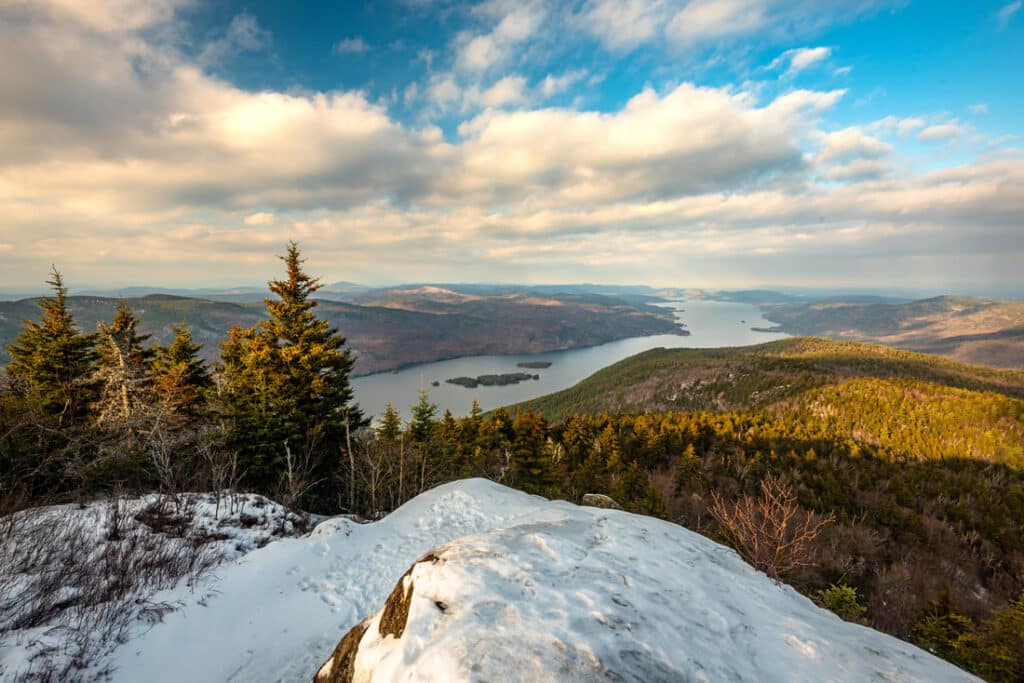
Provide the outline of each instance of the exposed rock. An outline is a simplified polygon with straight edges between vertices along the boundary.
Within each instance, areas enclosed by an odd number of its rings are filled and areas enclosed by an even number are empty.
[[[354,666],[359,644],[367,628],[369,620],[365,620],[351,629],[341,640],[330,657],[316,674],[314,678],[314,683],[352,683],[355,670]]]
[[[588,493],[584,495],[581,502],[583,506],[587,506],[608,509],[623,510],[622,506],[618,504],[615,500],[608,496],[603,494]]]
[[[399,580],[392,592],[387,599],[380,618],[379,631],[382,636],[392,635],[397,638],[402,636],[408,617],[413,591],[412,573],[417,564],[426,562],[435,563],[439,559],[434,553],[429,553],[413,564]]]
[[[683,681],[896,680],[911,683],[978,680],[908,643],[843,620],[749,566],[733,551],[677,525],[652,518],[524,497],[522,506],[534,512],[503,517],[499,526],[449,541],[415,563],[398,582],[380,611],[348,636],[316,679],[316,683],[371,683],[408,680],[436,683],[480,681]],[[451,500],[453,507],[466,506],[467,499]],[[503,492],[496,484],[485,496]]]
[[[433,553],[428,553],[409,568],[398,581],[386,601],[378,622],[378,631],[382,637],[391,636],[400,639],[405,629],[414,588],[412,577],[413,571],[418,564],[427,562],[435,563],[440,559]],[[355,664],[360,642],[371,624],[372,619],[367,619],[354,627],[343,637],[330,657],[315,675],[313,683],[352,683],[355,673]],[[445,607],[437,606],[443,611]]]

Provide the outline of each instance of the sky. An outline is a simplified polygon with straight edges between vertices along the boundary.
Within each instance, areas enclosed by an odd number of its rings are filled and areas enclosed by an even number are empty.
[[[329,282],[589,282],[719,288],[770,286],[908,289],[1024,297],[1024,12],[1021,1],[961,2],[910,0],[414,0],[281,2],[272,0],[0,0],[0,223],[0,290],[35,289],[54,263],[74,288],[139,285],[194,287],[260,284],[280,270],[275,257],[291,238],[301,243],[309,270]]]

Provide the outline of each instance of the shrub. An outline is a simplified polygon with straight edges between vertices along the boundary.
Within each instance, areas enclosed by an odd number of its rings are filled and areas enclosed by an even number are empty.
[[[853,587],[843,584],[838,585],[832,584],[828,588],[818,591],[814,597],[815,602],[820,606],[833,612],[844,620],[859,623],[864,623],[862,618],[867,609],[859,603],[857,591]]]

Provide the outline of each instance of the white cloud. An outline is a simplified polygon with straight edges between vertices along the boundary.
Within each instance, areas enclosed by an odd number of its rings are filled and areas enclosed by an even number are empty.
[[[767,20],[765,0],[692,0],[671,19],[666,29],[667,37],[683,45],[689,45],[701,41],[748,34],[764,26]]]
[[[995,15],[996,19],[1000,26],[1005,27],[1019,11],[1022,6],[1021,0],[1016,0],[1003,6]]]
[[[545,13],[544,6],[537,2],[525,3],[510,2],[506,3],[490,2],[478,10],[484,14],[497,19],[497,23],[491,31],[479,34],[466,34],[461,36],[456,58],[456,66],[461,70],[471,72],[484,72],[510,61],[517,47],[534,35],[543,20]]]
[[[271,33],[260,26],[256,18],[250,14],[243,12],[232,19],[224,36],[207,44],[202,51],[199,58],[199,62],[204,65],[216,66],[235,55],[242,52],[251,52],[265,49],[271,45]]]
[[[889,116],[869,124],[868,129],[875,132],[888,133],[894,132],[900,135],[908,135],[914,131],[924,127],[926,123],[923,118],[915,117],[902,117]]]
[[[616,51],[633,48],[654,38],[664,24],[670,5],[662,0],[588,0],[583,6],[578,17],[579,24],[587,31],[599,39],[609,48]]]
[[[196,0],[4,0],[0,5],[0,9],[6,6],[11,8],[25,10],[57,20],[67,20],[96,31],[114,33],[122,33],[131,32],[169,22],[179,9],[193,5]]]
[[[792,76],[816,64],[826,60],[831,56],[832,48],[828,47],[816,47],[812,48],[801,48],[788,50],[777,57],[766,67],[769,71],[776,69],[785,64],[789,64],[784,75]]]
[[[520,76],[507,76],[498,81],[480,95],[480,103],[486,107],[499,107],[511,104],[524,104],[527,100],[526,92],[527,82],[525,78]]]
[[[366,53],[370,48],[361,36],[354,37],[346,37],[335,42],[332,48],[333,53],[343,55],[356,55]]]
[[[256,212],[245,217],[244,222],[247,225],[253,226],[262,225],[270,225],[276,223],[276,218],[274,214],[269,212]]]
[[[972,113],[981,115],[989,113],[989,107],[987,103],[977,103],[970,106],[969,109]]]
[[[541,93],[546,99],[562,93],[566,91],[578,82],[586,78],[587,74],[584,70],[571,70],[556,76],[548,74],[541,83],[539,87]]]
[[[406,102],[437,102],[472,115],[447,139],[433,126],[401,124],[384,105],[356,92],[252,92],[213,77],[173,47],[90,18],[82,18],[51,3],[36,11],[18,6],[26,21],[0,22],[0,62],[24,68],[0,70],[0,231],[4,281],[37,281],[55,261],[79,281],[167,282],[262,279],[278,267],[272,256],[290,236],[300,240],[315,260],[310,269],[338,279],[440,279],[455,271],[463,279],[598,279],[735,284],[740,277],[772,280],[780,272],[826,279],[877,259],[878,272],[945,276],[973,258],[965,279],[1021,257],[1019,218],[1024,212],[1024,159],[996,157],[922,175],[901,168],[887,136],[936,133],[929,128],[966,125],[933,116],[894,118],[826,133],[822,119],[845,91],[795,90],[770,99],[737,87],[710,88],[683,83],[663,91],[645,88],[620,108],[604,111],[538,105],[585,76],[563,72],[534,83],[507,71],[439,73],[406,94]],[[515,7],[494,4],[484,35],[492,35]],[[132,20],[150,28],[175,7]]]
[[[957,123],[944,123],[940,124],[934,124],[926,127],[918,133],[917,138],[922,141],[930,142],[950,140],[960,137],[966,132],[964,127]]]
[[[886,156],[892,152],[892,146],[867,134],[860,127],[849,127],[823,136],[823,144],[815,159],[817,163],[830,163],[855,159],[878,159]]]

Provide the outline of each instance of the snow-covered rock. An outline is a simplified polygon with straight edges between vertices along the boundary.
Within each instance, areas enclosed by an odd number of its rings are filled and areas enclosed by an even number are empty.
[[[497,529],[461,538],[431,551],[400,578],[382,610],[350,632],[314,678],[317,683],[388,681],[917,681],[928,682],[974,680],[967,673],[911,645],[866,627],[844,622],[786,586],[775,583],[743,562],[734,552],[684,528],[655,519],[612,510],[598,510],[522,497],[522,508],[530,512]]]
[[[931,681],[971,680],[967,674],[912,646],[869,629],[844,622],[793,591],[758,574],[730,550],[675,525],[618,511],[579,507],[523,494],[482,479],[451,483],[426,492],[380,521],[363,525],[342,517],[322,522],[307,536],[277,540],[217,567],[213,573],[147,598],[177,607],[156,621],[138,621],[123,644],[84,674],[90,680],[109,667],[108,680],[131,682],[309,681],[321,668],[343,635],[359,623],[367,628],[356,640],[354,669],[365,680],[757,680],[850,680]],[[381,610],[392,593],[407,601],[408,614],[399,609],[384,619],[386,636],[381,636]],[[25,641],[8,640],[0,654],[18,659]],[[431,550],[436,559],[418,563]]]

